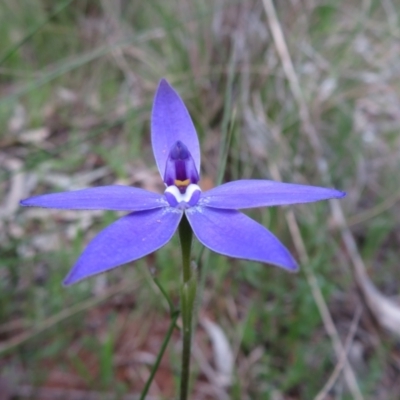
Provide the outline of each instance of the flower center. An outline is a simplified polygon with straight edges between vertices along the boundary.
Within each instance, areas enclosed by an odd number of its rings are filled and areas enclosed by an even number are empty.
[[[181,141],[177,141],[171,148],[166,163],[164,181],[167,186],[167,188],[164,193],[167,200],[172,207],[177,207],[181,209],[186,209],[195,205],[196,205],[200,197],[201,191],[200,187],[197,184],[199,180],[199,175],[192,157],[188,149]]]
[[[178,188],[181,194],[185,193],[188,187],[192,184],[197,184],[199,180],[199,175],[192,157],[188,149],[181,141],[177,141],[171,148],[166,164],[164,179],[165,184],[169,187],[174,186]]]
[[[198,203],[199,197],[200,199],[201,190],[199,186],[195,184],[189,184],[186,189],[186,190],[183,194],[178,187],[173,185],[169,186],[165,191],[164,194],[167,200],[171,207],[179,208],[183,210],[194,206]]]

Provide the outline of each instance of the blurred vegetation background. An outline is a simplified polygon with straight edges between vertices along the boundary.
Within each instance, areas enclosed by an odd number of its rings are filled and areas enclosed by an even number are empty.
[[[156,276],[177,305],[181,270],[177,238],[158,252],[136,262],[68,288],[61,287],[61,281],[89,240],[117,217],[117,213],[21,209],[17,201],[31,195],[114,183],[132,185],[159,192],[164,189],[154,162],[150,142],[149,121],[153,96],[160,77],[166,77],[182,96],[196,125],[202,146],[202,189],[208,189],[220,182],[243,178],[258,178],[334,187],[348,192],[344,201],[255,210],[248,214],[271,229],[301,262],[301,273],[294,275],[273,267],[228,258],[203,251],[197,242],[193,254],[199,255],[203,289],[199,304],[199,320],[194,341],[192,399],[269,399],[273,400],[322,399],[400,399],[399,249],[400,245],[400,4],[398,0],[293,0],[273,3],[269,0],[149,0],[145,2],[122,0],[0,0],[0,399],[136,399],[143,388],[169,324],[168,305],[152,279]],[[174,399],[179,388],[180,334],[175,331],[147,399]]]

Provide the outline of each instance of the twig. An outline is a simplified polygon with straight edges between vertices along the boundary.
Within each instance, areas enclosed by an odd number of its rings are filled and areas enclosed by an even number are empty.
[[[330,377],[324,386],[321,390],[317,395],[314,400],[323,400],[328,394],[331,389],[338,378],[341,372],[344,367],[346,361],[347,355],[352,343],[359,324],[360,319],[363,310],[362,306],[359,306],[356,311],[345,343],[345,352],[341,356],[337,364],[336,365],[334,370]]]
[[[375,217],[381,213],[393,207],[396,203],[400,201],[400,190],[399,190],[393,194],[377,205],[371,208],[361,212],[349,218],[348,219],[348,226],[352,226],[370,219]]]
[[[358,251],[355,240],[350,230],[342,209],[340,203],[336,200],[331,200],[330,203],[332,215],[340,227],[342,238],[354,268],[353,269],[355,279],[362,292],[369,307],[379,323],[385,328],[395,334],[399,334],[400,311],[396,304],[385,297],[376,289],[367,276],[364,263]],[[300,89],[299,81],[294,69],[272,2],[269,0],[263,0],[267,13],[278,52],[283,64],[285,73],[288,80],[294,97],[298,106],[303,130],[310,142],[315,154],[317,168],[323,180],[327,185],[332,184],[326,162],[322,155],[322,148],[315,128],[311,122],[309,111]]]
[[[332,216],[339,227],[342,239],[350,259],[353,266],[352,270],[356,282],[361,291],[370,310],[380,325],[395,335],[399,335],[400,317],[400,309],[398,305],[380,293],[370,280],[367,274],[365,265],[360,255],[353,235],[349,228],[349,226],[340,203],[336,198],[329,201],[331,209]],[[294,98],[297,104],[303,131],[307,137],[313,149],[317,168],[322,180],[327,186],[331,186],[331,179],[327,163],[323,156],[322,147],[316,130],[311,121],[309,110],[301,92],[299,81],[294,69],[293,65],[273,4],[271,0],[263,0],[278,54],[281,59],[284,71],[289,83]],[[363,12],[369,7],[368,2],[365,2]]]
[[[330,179],[327,169],[327,163],[322,157],[322,147],[315,128],[311,121],[309,110],[303,97],[300,87],[299,81],[294,69],[293,64],[286,43],[272,0],[263,0],[263,4],[265,9],[276,48],[282,63],[283,69],[298,107],[303,130],[307,136],[316,155],[316,159],[317,167],[323,179],[329,184]],[[317,282],[316,278],[311,269],[307,267],[309,264],[309,258],[304,245],[296,219],[292,210],[288,209],[286,213],[286,218],[298,252],[306,274],[307,279],[320,312],[326,329],[332,341],[334,349],[338,359],[345,352],[330,313]],[[346,357],[344,368],[346,381],[352,394],[355,399],[359,400],[363,399],[353,370]],[[330,205],[340,217],[339,221],[342,227],[347,227],[343,212],[337,200],[331,200]],[[354,240],[350,232],[349,234],[353,253],[358,255],[359,265],[363,266],[362,260],[357,251]],[[276,168],[275,175],[279,175],[279,171]]]
[[[289,228],[292,237],[297,251],[299,255],[302,267],[305,272],[306,278],[323,321],[325,329],[330,337],[338,360],[344,355],[345,359],[344,364],[345,378],[354,398],[358,400],[364,399],[361,393],[353,370],[348,360],[342,343],[340,339],[336,328],[329,310],[322,294],[315,275],[309,266],[310,260],[303,240],[300,231],[296,218],[292,209],[286,209],[285,215]],[[281,177],[276,165],[271,165],[271,174],[274,180],[281,180]]]

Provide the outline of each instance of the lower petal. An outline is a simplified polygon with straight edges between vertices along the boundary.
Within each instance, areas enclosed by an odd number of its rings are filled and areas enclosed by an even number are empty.
[[[167,208],[150,210],[131,213],[115,222],[102,231],[91,241],[65,279],[63,284],[68,285],[90,276],[106,271],[118,266],[135,260],[155,251],[167,243],[173,235],[177,227],[182,216],[182,211],[169,207]]]
[[[294,272],[298,269],[298,265],[289,252],[273,234],[261,225],[245,215],[237,211],[232,210],[216,209],[205,207],[194,207],[186,210],[186,215],[193,230],[199,241],[205,246],[218,253],[231,257],[246,259],[275,265]]]

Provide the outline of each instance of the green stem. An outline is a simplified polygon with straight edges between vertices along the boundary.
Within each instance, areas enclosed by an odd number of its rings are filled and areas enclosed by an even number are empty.
[[[182,331],[183,339],[181,378],[180,387],[180,400],[187,400],[189,391],[190,369],[191,342],[192,336],[192,330],[194,306],[195,302],[197,286],[197,276],[191,268],[190,261],[192,238],[193,234],[190,226],[185,215],[184,215],[178,228],[181,242],[183,267],[183,281],[181,285],[181,301],[182,323],[183,327]]]
[[[173,316],[175,312],[176,311],[171,299],[170,298],[167,293],[166,291],[159,281],[157,277],[154,277],[153,280],[163,295],[167,302],[169,307],[171,319]]]
[[[163,342],[160,350],[157,356],[156,362],[154,364],[152,368],[151,373],[141,394],[140,400],[144,400],[156,373],[166,348],[168,344],[174,329],[178,318],[180,313],[179,310],[175,310],[172,314],[172,318],[170,323],[169,328]]]
[[[192,239],[193,235],[192,230],[188,221],[185,215],[183,215],[182,219],[179,225],[179,233],[181,245],[183,266],[183,282],[186,283],[191,279],[191,270],[190,263]]]

